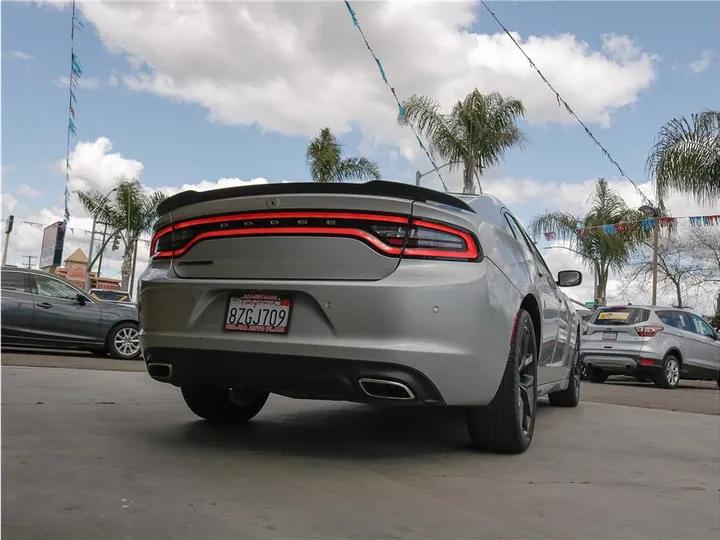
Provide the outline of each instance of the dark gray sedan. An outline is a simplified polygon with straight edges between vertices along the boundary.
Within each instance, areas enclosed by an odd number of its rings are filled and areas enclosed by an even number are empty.
[[[134,359],[140,355],[138,313],[133,305],[98,301],[66,280],[46,272],[3,266],[1,280],[2,293],[1,334],[3,345],[28,346],[32,347],[87,350],[100,355],[109,355],[121,359]]]

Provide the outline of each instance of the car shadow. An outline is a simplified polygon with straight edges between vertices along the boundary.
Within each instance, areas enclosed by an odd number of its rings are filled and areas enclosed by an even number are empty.
[[[641,382],[631,378],[626,378],[624,379],[608,379],[604,384],[614,386],[629,387],[652,388],[659,390],[664,390],[658,387],[652,382]],[[677,388],[684,390],[708,390],[707,382],[712,383],[712,381],[703,381],[681,380]]]
[[[38,356],[57,356],[84,357],[93,358],[92,354],[83,350],[49,349],[16,347],[12,346],[3,346],[0,352],[0,354],[6,353],[7,354],[18,354]]]
[[[262,413],[248,425],[242,426],[213,424],[200,420],[167,427],[168,428],[144,433],[159,446],[175,448],[179,445],[199,451],[246,452],[334,459],[366,460],[401,458],[422,455],[439,455],[453,453],[476,453],[470,445],[463,411],[459,408],[437,407],[386,407],[349,404],[336,408],[306,410],[263,417]],[[538,403],[538,420],[540,424],[548,406],[545,399]]]

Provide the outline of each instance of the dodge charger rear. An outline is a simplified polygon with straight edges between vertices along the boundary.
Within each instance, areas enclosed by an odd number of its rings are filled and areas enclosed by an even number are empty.
[[[175,195],[160,205],[151,248],[151,261],[140,280],[139,304],[142,346],[149,373],[153,379],[180,387],[186,403],[195,414],[210,421],[246,422],[261,410],[270,393],[296,398],[375,403],[462,406],[481,409],[495,398],[505,373],[520,302],[519,292],[482,249],[483,226],[475,211],[459,198],[429,190],[387,182],[348,185],[288,184],[245,187]]]

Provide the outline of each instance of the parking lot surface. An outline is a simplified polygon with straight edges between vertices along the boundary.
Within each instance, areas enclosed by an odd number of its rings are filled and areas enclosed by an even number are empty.
[[[224,539],[234,538],[307,539],[612,538],[717,538],[720,533],[720,417],[583,402],[577,410],[541,407],[534,444],[526,454],[511,457],[471,452],[459,411],[404,408],[382,409],[349,404],[297,401],[272,396],[256,421],[246,428],[208,426],[187,412],[177,389],[151,381],[145,373],[5,366],[2,370],[2,491],[2,536],[15,539]]]

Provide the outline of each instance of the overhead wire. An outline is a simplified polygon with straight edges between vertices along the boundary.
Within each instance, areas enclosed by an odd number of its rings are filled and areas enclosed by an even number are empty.
[[[421,148],[424,152],[433,167],[443,187],[445,192],[449,191],[438,166],[428,150],[425,146],[413,124],[408,121],[402,104],[397,95],[394,87],[390,85],[387,75],[381,62],[369,43],[369,42],[359,23],[357,16],[349,1],[343,0],[348,10],[354,25],[358,30],[364,42],[366,47],[372,56],[376,63],[382,78],[385,84],[389,89],[393,96],[397,104],[400,118],[406,120],[417,140]]]
[[[484,0],[479,1],[485,9],[497,23],[518,49],[528,61],[530,65],[555,95],[558,105],[563,107],[580,125],[593,142],[599,147],[605,156],[615,167],[619,172],[622,177],[629,181],[646,204],[655,207],[655,203],[645,195],[639,187],[623,169],[610,153],[599,141],[588,127],[579,117],[541,71],[508,29],[500,20],[497,15],[493,12]]]

